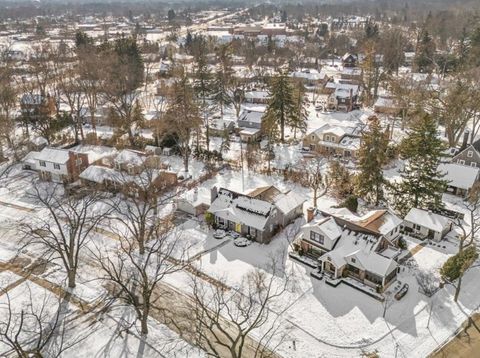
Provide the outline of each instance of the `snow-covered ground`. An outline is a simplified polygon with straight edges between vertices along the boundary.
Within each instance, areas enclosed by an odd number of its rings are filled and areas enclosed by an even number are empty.
[[[408,283],[410,288],[406,296],[400,301],[388,301],[385,317],[383,318],[384,304],[345,284],[334,288],[310,275],[310,269],[288,257],[289,244],[304,219],[299,219],[294,225],[281,233],[268,246],[254,243],[246,247],[236,247],[230,238],[216,240],[205,226],[197,220],[187,220],[177,227],[177,238],[187,250],[194,266],[211,277],[222,279],[234,289],[239,289],[242,278],[251,270],[260,269],[271,275],[273,271],[269,265],[273,256],[281,269],[274,272],[280,282],[288,276],[293,281],[285,295],[271,304],[272,319],[278,319],[286,337],[276,350],[283,357],[358,357],[365,353],[377,351],[381,357],[423,357],[449,338],[470,313],[476,310],[480,287],[476,283],[480,271],[479,267],[472,268],[466,275],[458,305],[452,301],[453,287],[449,284],[430,299],[419,292],[415,274],[419,272],[437,273],[442,264],[455,250],[455,246],[447,242],[441,245],[425,245],[401,268],[398,278],[401,284]],[[41,215],[27,196],[35,174],[27,172],[14,172],[13,177],[0,179],[0,262],[7,262],[14,257],[18,238],[14,236],[13,223],[33,215]],[[131,312],[118,306],[100,321],[95,321],[96,334],[87,337],[75,350],[75,357],[99,356],[112,357],[132,355],[138,351],[140,344],[135,328],[128,335],[120,322],[133,321]],[[307,197],[311,196],[307,189],[284,181],[281,177],[267,176],[246,172],[243,179],[239,172],[225,170],[199,185],[208,189],[215,185],[246,193],[258,187],[273,184],[284,190],[294,189]],[[158,355],[158,349],[166,356],[197,357],[200,353],[181,340],[171,330],[152,319],[152,333],[145,348],[145,357]],[[79,284],[74,293],[87,302],[97,302],[107,293],[95,280],[94,262],[86,260],[79,273]],[[185,294],[191,294],[192,273],[181,271],[165,277],[165,284]],[[42,274],[42,278],[53,283],[62,284],[65,277],[61,265],[52,265]],[[97,233],[93,238],[96,245],[102,245],[107,250],[115,249],[116,241]],[[20,279],[16,274],[6,271],[0,274],[0,287],[6,287]],[[319,200],[320,208],[335,205],[335,200],[326,196]],[[461,200],[447,196],[448,206],[461,207]],[[12,298],[25,287],[23,283],[11,290]],[[420,243],[413,239],[407,241],[408,250],[414,248]],[[163,351],[153,342],[168,341]],[[35,250],[29,248],[24,254],[34,256]],[[80,324],[77,328],[80,333],[87,326]],[[262,330],[252,332],[258,338]]]

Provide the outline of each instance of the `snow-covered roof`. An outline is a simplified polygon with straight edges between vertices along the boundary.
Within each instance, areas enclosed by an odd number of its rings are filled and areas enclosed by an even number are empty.
[[[94,165],[88,167],[78,176],[82,179],[100,184],[104,183],[104,179],[114,179],[116,175],[116,170],[106,167]]]
[[[274,208],[274,206],[267,202],[232,192],[226,189],[221,188],[218,192],[218,195],[212,203],[209,209],[210,212],[223,219],[232,221],[238,223],[242,223],[259,230],[263,231],[270,214]]]
[[[144,162],[144,158],[143,153],[138,152],[126,149],[124,149],[116,156],[115,161],[115,162],[119,164],[123,164],[142,165]]]
[[[306,200],[301,196],[295,192],[294,191],[290,191],[289,193],[283,194],[278,195],[274,203],[276,206],[282,213],[287,214],[294,210],[303,204]]]
[[[439,214],[434,213],[430,211],[425,210],[416,208],[412,208],[406,216],[404,220],[421,226],[434,231],[438,232],[442,232],[450,223],[450,219]]]
[[[88,155],[89,163],[93,163],[103,158],[113,155],[117,153],[116,149],[112,147],[92,145],[79,145],[70,149],[70,150],[79,153],[83,153]]]
[[[69,157],[69,152],[68,150],[53,148],[45,148],[36,156],[36,160],[60,164],[64,164],[68,161]]]
[[[393,259],[385,257],[376,252],[376,248],[379,240],[373,236],[350,231],[345,229],[334,250],[328,252],[321,256],[320,260],[332,262],[337,268],[349,264],[362,270],[365,270],[380,276],[384,277],[396,269],[397,265]]]
[[[475,182],[478,180],[480,168],[468,166],[460,164],[454,163],[443,163],[439,165],[438,170],[443,173],[447,173],[443,179],[448,181],[448,185],[458,188],[467,190],[472,188]]]
[[[262,118],[264,114],[265,113],[261,111],[245,110],[244,110],[240,116],[238,121],[242,121],[260,124],[262,123]]]

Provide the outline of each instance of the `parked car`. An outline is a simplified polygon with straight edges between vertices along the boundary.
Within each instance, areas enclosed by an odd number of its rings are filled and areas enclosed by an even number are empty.
[[[218,229],[214,232],[213,237],[217,239],[221,239],[225,237],[226,236],[226,232],[225,231],[221,229]]]
[[[229,233],[228,231],[228,235],[234,239],[238,238],[240,235],[240,234],[234,231],[230,231]]]
[[[250,245],[251,243],[251,241],[244,237],[239,237],[234,240],[234,245],[238,247],[245,247]]]
[[[402,287],[395,295],[395,299],[398,300],[399,300],[405,296],[408,291],[409,285],[405,283]]]

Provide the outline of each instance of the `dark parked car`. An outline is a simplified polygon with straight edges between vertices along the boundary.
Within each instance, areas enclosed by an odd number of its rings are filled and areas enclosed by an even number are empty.
[[[395,295],[395,299],[398,300],[399,300],[405,296],[408,291],[409,285],[405,283],[402,287]]]

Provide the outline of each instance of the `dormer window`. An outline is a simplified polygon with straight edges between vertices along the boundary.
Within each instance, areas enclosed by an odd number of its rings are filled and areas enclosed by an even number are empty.
[[[477,163],[475,162],[471,162],[471,166],[473,167],[477,167]]]
[[[352,263],[356,263],[356,259],[355,258],[351,258],[351,261]]]
[[[45,161],[41,161],[39,162],[40,166],[45,167],[46,167],[46,162]]]

